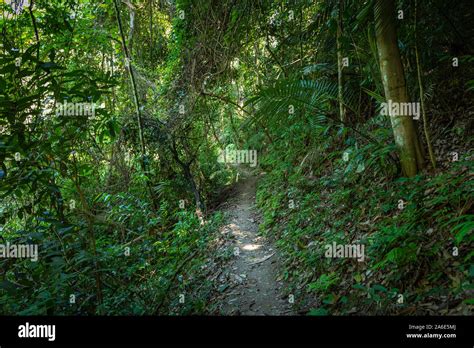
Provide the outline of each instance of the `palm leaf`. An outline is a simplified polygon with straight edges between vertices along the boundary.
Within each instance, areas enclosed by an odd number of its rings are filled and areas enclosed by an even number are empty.
[[[279,81],[272,86],[261,90],[258,95],[248,101],[247,104],[251,104],[257,109],[255,122],[264,117],[270,117],[278,115],[288,115],[290,107],[293,106],[295,110],[304,109],[313,112],[317,112],[319,115],[318,120],[322,121],[324,117],[321,117],[326,110],[328,101],[334,100],[338,101],[338,85],[334,82],[324,78],[316,80],[285,80]],[[355,104],[356,96],[347,89],[344,92],[344,101],[346,106],[352,110],[356,109]]]

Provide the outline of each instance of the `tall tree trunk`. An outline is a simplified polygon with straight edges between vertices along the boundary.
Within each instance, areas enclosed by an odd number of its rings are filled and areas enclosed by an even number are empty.
[[[345,122],[345,111],[343,95],[343,74],[342,72],[343,68],[342,45],[342,41],[341,43],[343,29],[342,24],[343,12],[342,14],[343,8],[343,0],[339,0],[338,18],[337,27],[337,35],[336,39],[337,43],[337,53],[338,75],[338,91],[339,113],[340,121]]]
[[[376,0],[374,7],[376,37],[381,74],[384,88],[386,101],[394,103],[407,103],[409,102],[403,68],[397,41],[397,36],[395,24],[395,9],[393,0]],[[390,118],[396,144],[400,152],[401,164],[404,175],[411,177],[417,174],[418,171],[423,168],[423,151],[420,144],[412,117],[404,115],[395,115],[391,114]]]
[[[152,66],[153,67],[154,67],[153,56],[153,0],[149,0],[149,15],[150,21],[149,21],[150,41],[149,52],[150,54],[150,62]]]
[[[131,61],[131,55],[126,42],[120,15],[120,10],[117,0],[114,0],[116,15],[122,42],[122,46],[126,60],[132,88],[133,95],[135,103],[135,108],[137,120],[139,139],[141,158],[141,167],[144,174],[147,175],[146,184],[154,210],[158,210],[159,206],[154,195],[149,177],[149,173],[147,169],[146,149],[145,148],[144,131],[143,120],[140,107],[136,83]],[[132,14],[130,23],[131,27],[129,40],[132,42],[134,21],[134,14]]]
[[[140,145],[141,155],[141,163],[143,171],[146,172],[145,151],[145,145],[143,131],[143,123],[136,85],[135,78],[131,63],[131,57],[130,52],[127,47],[120,15],[120,12],[117,0],[114,0],[115,9],[116,11],[117,21],[121,37],[124,54],[126,59],[127,65],[126,67],[129,73],[135,104],[136,113],[138,129]]]
[[[417,1],[415,0],[415,15],[414,13],[415,19],[414,29],[415,35],[415,54],[416,60],[419,89],[421,108],[422,117],[423,121],[423,128],[424,132],[429,155],[433,169],[436,169],[436,159],[433,150],[431,142],[430,135],[428,128],[427,119],[425,109],[423,85],[421,74],[421,67],[418,50],[417,37]]]

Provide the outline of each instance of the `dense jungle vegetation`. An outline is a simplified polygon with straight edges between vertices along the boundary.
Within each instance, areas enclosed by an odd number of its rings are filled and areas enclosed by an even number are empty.
[[[235,195],[234,186],[251,177],[257,178],[255,198],[260,233],[276,251],[279,262],[274,277],[282,282],[281,297],[290,298],[291,314],[328,315],[382,314],[387,315],[471,315],[473,306],[474,154],[474,19],[471,1],[413,0],[3,0],[0,9],[0,315],[156,315],[221,314],[222,297],[232,280],[215,280],[236,256],[232,239],[223,237],[222,228],[231,222],[223,204]],[[364,245],[362,258],[327,256],[327,245]],[[12,254],[13,247],[37,245],[37,260]]]

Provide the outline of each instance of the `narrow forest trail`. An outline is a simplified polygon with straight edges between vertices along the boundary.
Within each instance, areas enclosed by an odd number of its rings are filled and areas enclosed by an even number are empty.
[[[223,273],[227,275],[233,286],[228,288],[222,295],[218,302],[221,314],[226,315],[291,315],[292,311],[287,299],[282,292],[283,283],[277,279],[279,261],[275,246],[268,239],[258,234],[258,212],[255,206],[256,177],[252,175],[247,175],[237,184],[235,195],[230,198],[224,211],[229,214],[229,223],[223,227],[224,233],[229,233],[232,242],[231,246],[233,254],[232,260],[225,265],[225,269]]]

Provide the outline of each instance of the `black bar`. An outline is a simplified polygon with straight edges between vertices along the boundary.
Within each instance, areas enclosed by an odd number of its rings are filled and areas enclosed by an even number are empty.
[[[3,348],[18,344],[24,345],[91,344],[196,344],[295,344],[310,343],[317,344],[407,344],[419,346],[447,345],[449,346],[460,345],[472,347],[473,339],[473,317],[375,317],[259,317],[201,317],[197,316],[183,317],[37,317],[0,317],[0,346]],[[37,325],[55,325],[55,339],[52,343],[46,338],[18,338],[19,326],[27,323]],[[456,338],[407,338],[407,334],[452,334],[456,334]]]

